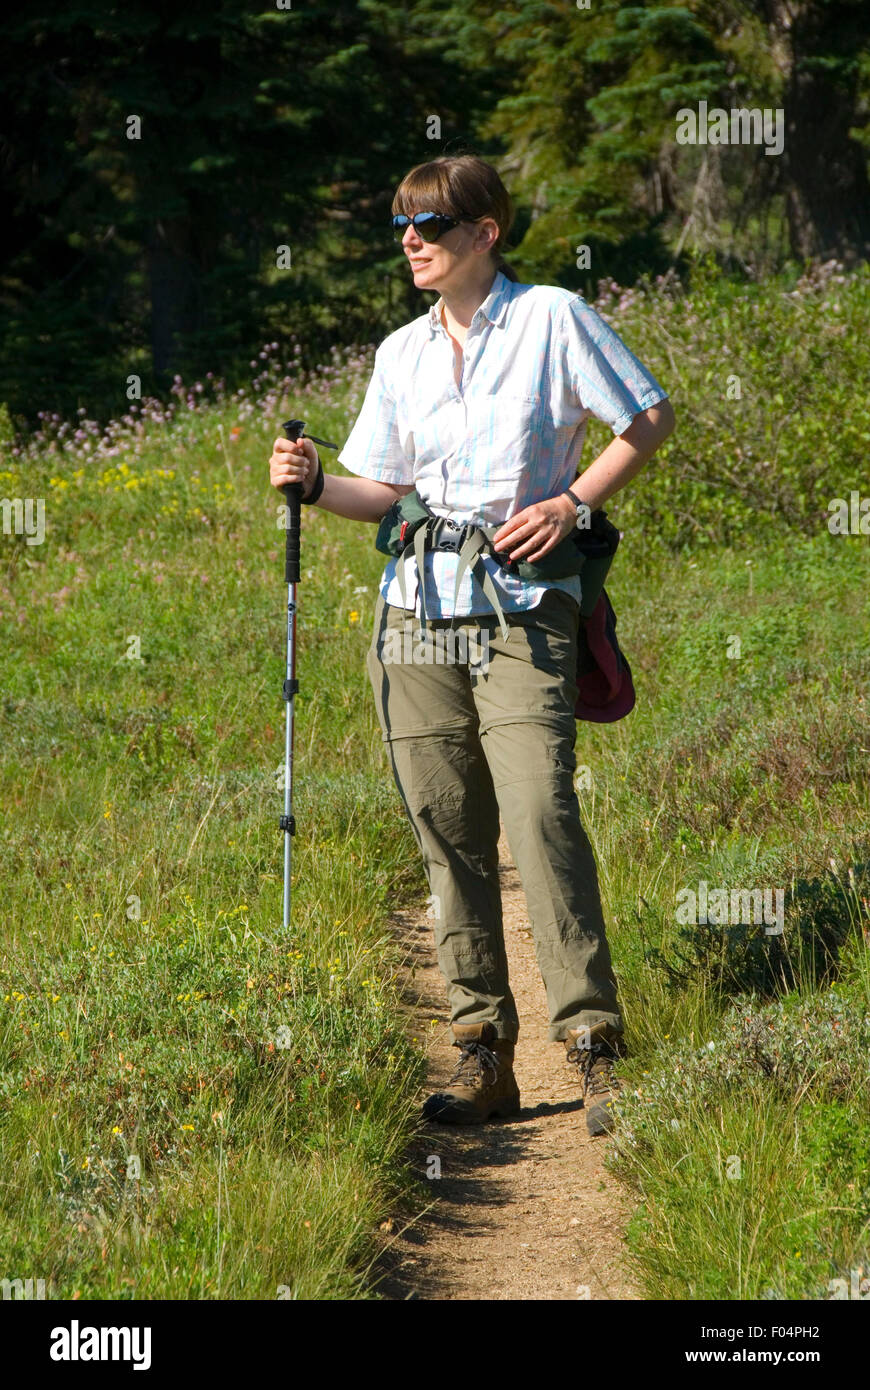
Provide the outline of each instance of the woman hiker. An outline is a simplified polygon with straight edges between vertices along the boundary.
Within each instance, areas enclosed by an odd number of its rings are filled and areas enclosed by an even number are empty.
[[[519,1019],[508,980],[498,873],[499,817],[522,882],[550,1015],[549,1039],[564,1042],[569,1063],[577,1072],[591,1135],[609,1132],[616,1060],[624,1054],[623,1027],[591,846],[581,823],[574,785],[580,575],[542,581],[522,578],[486,551],[469,570],[453,546],[423,550],[423,594],[414,548],[385,566],[366,665],[393,774],[422,853],[431,894],[438,961],[445,980],[458,1063],[446,1088],[426,1101],[424,1116],[441,1122],[475,1123],[520,1110],[513,1061]],[[324,475],[312,441],[276,439],[270,462],[271,484],[302,483],[303,500],[350,519],[379,523],[396,500],[414,490],[453,536],[449,523],[500,527],[491,540],[506,563],[538,562],[635,476],[673,429],[674,415],[664,390],[582,297],[563,288],[522,284],[500,255],[513,221],[513,204],[495,169],[474,155],[444,156],[410,170],[393,200],[393,224],[418,290],[439,292],[438,303],[380,343],[364,403],[338,461],[355,477]],[[589,414],[607,423],[616,437],[578,477],[577,470]],[[426,626],[430,644],[451,629],[449,659],[401,640],[414,624],[408,609]]]

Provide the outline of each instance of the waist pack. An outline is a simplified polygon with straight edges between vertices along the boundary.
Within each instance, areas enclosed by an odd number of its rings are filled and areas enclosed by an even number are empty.
[[[459,558],[454,595],[454,611],[466,569],[476,577],[499,619],[503,637],[508,638],[509,630],[498,594],[481,556],[488,553],[505,572],[537,582],[582,574],[577,673],[578,696],[575,717],[596,722],[610,722],[623,717],[634,707],[635,697],[630,668],[615,638],[616,617],[603,585],[619,543],[619,532],[601,508],[591,513],[589,528],[577,528],[537,562],[512,562],[506,553],[497,551],[492,539],[504,523],[492,526],[460,524],[434,513],[415,490],[396,500],[381,520],[375,543],[380,552],[397,558],[396,574],[403,604],[407,609],[405,567],[412,547],[419,577],[424,574],[424,557],[427,550],[455,552]],[[424,584],[419,584],[421,626],[426,627]]]

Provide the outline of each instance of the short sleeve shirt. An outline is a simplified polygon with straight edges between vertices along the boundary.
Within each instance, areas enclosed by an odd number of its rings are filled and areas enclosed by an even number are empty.
[[[582,297],[562,288],[515,283],[498,271],[488,296],[475,312],[464,343],[460,384],[454,377],[454,347],[441,320],[441,299],[425,314],[391,334],[380,344],[362,408],[338,459],[350,472],[379,481],[413,486],[434,513],[464,524],[499,525],[532,503],[556,496],[575,481],[589,415],[605,422],[618,437],[636,416],[668,395],[612,329]],[[426,612],[429,617],[471,616],[494,611],[473,574],[466,573],[453,609],[457,554],[437,551],[425,555]],[[580,576],[538,582],[508,574],[490,555],[483,557],[505,612],[533,608],[549,588],[561,589],[580,599]],[[384,569],[380,590],[388,603],[402,606],[393,558]],[[419,579],[413,557],[406,558],[406,596],[419,615]]]

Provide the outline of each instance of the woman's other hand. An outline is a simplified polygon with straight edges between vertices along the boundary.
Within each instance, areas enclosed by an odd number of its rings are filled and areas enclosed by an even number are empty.
[[[577,523],[577,510],[566,495],[562,495],[533,504],[521,510],[506,522],[492,538],[496,550],[508,552],[512,562],[536,563],[573,531]]]

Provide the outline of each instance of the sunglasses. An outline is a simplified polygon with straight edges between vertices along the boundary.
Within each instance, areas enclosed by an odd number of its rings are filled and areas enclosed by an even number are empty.
[[[460,221],[473,221],[480,220],[465,217],[455,218],[433,212],[419,212],[412,217],[402,214],[394,215],[391,220],[396,241],[401,242],[408,226],[412,225],[423,241],[430,243],[439,239],[443,234],[459,225]]]

